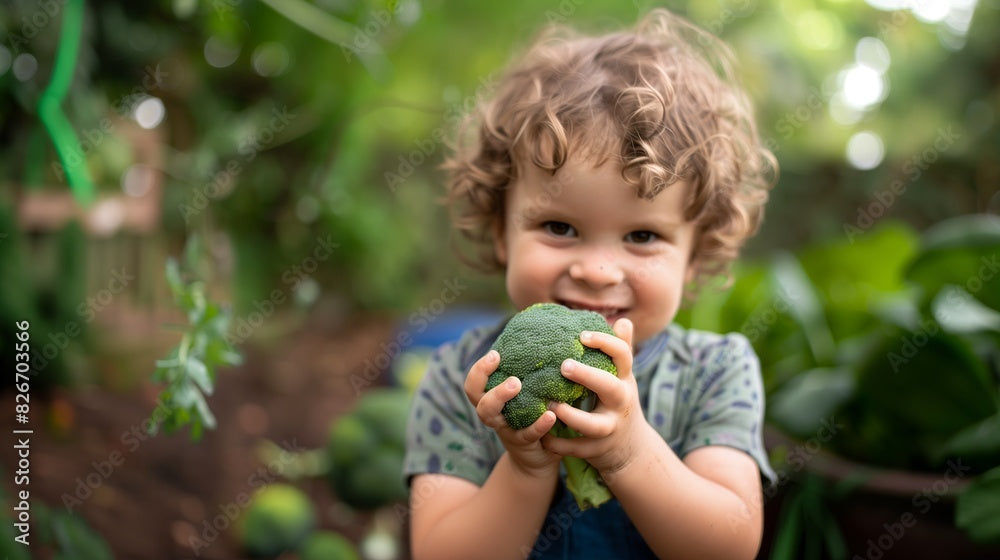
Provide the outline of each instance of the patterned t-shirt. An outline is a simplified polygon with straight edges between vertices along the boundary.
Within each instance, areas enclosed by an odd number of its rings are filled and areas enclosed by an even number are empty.
[[[763,476],[772,481],[776,478],[770,466],[762,441],[764,397],[758,360],[748,340],[740,334],[721,335],[670,325],[643,345],[634,358],[633,369],[646,419],[682,460],[692,450],[709,445],[724,445],[745,451],[756,461]],[[465,379],[472,364],[487,352],[503,327],[502,323],[498,326],[470,330],[457,343],[444,345],[435,352],[419,385],[411,408],[403,473],[406,478],[423,473],[442,473],[461,477],[481,486],[505,450],[495,432],[483,424],[463,391]],[[552,509],[561,501],[557,493]]]

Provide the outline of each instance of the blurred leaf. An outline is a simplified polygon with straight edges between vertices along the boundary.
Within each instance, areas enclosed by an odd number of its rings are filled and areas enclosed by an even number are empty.
[[[934,298],[944,286],[951,284],[962,288],[995,310],[1000,311],[1000,217],[989,215],[966,215],[947,220],[936,225],[925,233],[919,253],[906,269],[906,279],[922,287],[928,300]]]
[[[1000,543],[1000,467],[996,467],[979,476],[957,496],[955,524],[962,529],[975,541],[987,543]]]
[[[794,560],[798,558],[796,551],[798,540],[800,536],[800,526],[802,522],[801,507],[803,496],[801,492],[797,490],[791,498],[785,501],[777,528],[771,556],[771,560]]]
[[[183,409],[194,409],[195,396],[199,393],[189,385],[185,383],[186,384],[180,384],[171,392],[169,401],[178,408]]]
[[[939,458],[952,457],[982,457],[994,463],[1000,455],[1000,410],[991,417],[967,427],[956,433],[941,445],[937,453]]]
[[[155,363],[158,369],[169,369],[180,365],[180,363],[175,357],[170,359],[162,360],[157,360]]]
[[[0,527],[0,554],[3,554],[4,560],[32,560],[28,547],[24,546],[14,539],[21,534],[15,531],[14,523],[10,522],[5,522]]]
[[[756,348],[761,344],[771,324],[763,315],[769,306],[773,306],[768,279],[768,270],[763,264],[746,262],[733,267],[733,284],[725,289],[710,285],[701,287],[696,299],[680,310],[676,321],[690,328],[721,332],[742,332]]]
[[[165,278],[175,299],[181,298],[184,291],[184,286],[181,278],[178,264],[176,260],[172,258],[168,258],[166,264]]]
[[[789,381],[769,397],[768,410],[769,416],[784,429],[797,436],[805,436],[815,433],[825,419],[828,419],[843,402],[853,396],[855,383],[851,371],[845,368],[819,368],[802,373]]]
[[[265,4],[304,29],[329,42],[338,45],[349,45],[359,30],[353,26],[339,19],[313,4],[300,0],[284,0],[280,2],[273,0],[262,0]]]
[[[838,560],[846,559],[846,548],[835,518],[830,509],[824,482],[816,475],[807,475],[790,489],[779,518],[771,560],[802,559],[817,559],[827,558]]]
[[[775,260],[772,267],[773,279],[780,294],[785,294],[791,303],[787,306],[788,314],[793,317],[802,329],[816,363],[832,364],[835,349],[833,339],[829,329],[821,302],[809,278],[795,257],[783,252]]]
[[[850,438],[837,438],[832,443],[851,458],[902,468],[924,469],[933,467],[933,451],[956,432],[993,414],[996,410],[996,388],[984,363],[974,354],[969,342],[946,332],[931,320],[917,330],[885,327],[873,342],[866,358],[856,366],[857,376],[855,397],[845,404],[838,417],[846,420],[854,436]]]
[[[199,359],[191,357],[187,362],[186,367],[187,374],[192,380],[201,390],[206,395],[211,395],[213,391],[213,385],[206,367]]]
[[[204,272],[201,266],[201,260],[204,250],[200,235],[193,233],[188,236],[185,242],[182,258],[183,258],[183,269],[198,276],[204,276]]]
[[[32,512],[34,524],[39,533],[39,540],[53,545],[55,552],[52,559],[69,560],[110,560],[114,558],[107,544],[101,536],[97,533],[79,516],[56,509],[52,509],[42,502],[34,501],[32,505]]]
[[[196,425],[197,434],[192,434],[193,439],[197,439],[201,436],[200,431],[202,427],[214,429],[217,424],[214,416],[208,406],[204,396],[200,393],[192,392],[194,407],[198,411]]]
[[[977,299],[963,289],[952,285],[946,285],[941,288],[931,305],[933,315],[943,328],[953,333],[967,333],[983,331],[991,331],[1000,332],[1000,312],[984,305]]]
[[[905,288],[900,272],[915,250],[918,240],[912,229],[897,223],[888,222],[879,226],[860,238],[830,242],[805,248],[799,254],[800,263],[822,300],[830,330],[835,340],[854,336],[874,324],[875,320],[871,313],[873,307],[887,295],[902,292]]]

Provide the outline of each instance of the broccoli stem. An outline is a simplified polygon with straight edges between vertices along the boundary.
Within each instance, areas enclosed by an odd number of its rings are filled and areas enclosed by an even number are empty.
[[[612,495],[610,491],[606,486],[595,468],[582,458],[570,456],[564,456],[561,461],[566,470],[566,486],[573,496],[580,510],[598,507],[611,499]],[[580,434],[568,427],[562,421],[557,421],[550,431],[553,436],[566,438],[579,437]]]

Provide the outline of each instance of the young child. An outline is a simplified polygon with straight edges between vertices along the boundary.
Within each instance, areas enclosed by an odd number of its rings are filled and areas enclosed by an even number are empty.
[[[507,426],[500,410],[521,388],[515,377],[485,393],[486,381],[502,358],[489,348],[504,325],[473,330],[435,354],[413,402],[404,472],[411,485],[411,546],[416,559],[553,558],[754,558],[762,533],[762,475],[774,479],[760,438],[764,407],[758,360],[745,337],[685,330],[672,322],[684,296],[703,278],[724,273],[746,238],[756,231],[776,166],[757,135],[748,98],[732,77],[730,52],[717,39],[668,12],[656,10],[631,31],[595,37],[578,36],[565,29],[550,30],[504,75],[495,94],[472,118],[477,130],[447,163],[457,227],[484,247],[484,263],[504,271],[509,299],[518,310],[542,301],[603,313],[617,336],[583,332],[580,342],[610,354],[618,370],[618,378],[567,359],[562,374],[597,394],[596,408],[589,412],[554,403],[532,426],[516,432]],[[584,458],[598,470],[615,499],[596,509],[579,510],[560,476],[560,458],[567,455]],[[547,434],[558,418],[584,436],[572,440]]]

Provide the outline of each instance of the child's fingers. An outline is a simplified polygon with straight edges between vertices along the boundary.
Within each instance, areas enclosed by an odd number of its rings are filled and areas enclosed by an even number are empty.
[[[547,434],[556,423],[557,417],[553,411],[546,411],[531,425],[521,430],[513,432],[516,439],[524,443],[532,443],[537,441]]]
[[[571,428],[586,438],[604,438],[611,434],[614,428],[614,416],[583,411],[566,403],[555,403],[551,408],[557,418],[565,423],[567,427]]]
[[[561,456],[572,456],[587,459],[598,456],[604,447],[604,442],[599,439],[594,439],[585,437],[569,438],[560,437],[549,434],[542,439],[542,446],[547,450]]]
[[[593,331],[585,331],[581,333],[580,339],[583,344],[589,347],[601,350],[610,356],[618,371],[620,378],[626,378],[632,375],[633,356],[632,351],[632,337],[633,327],[631,321],[627,319],[619,319],[614,326],[616,335],[610,335],[605,333]]]
[[[520,380],[515,377],[510,377],[493,389],[485,393],[477,405],[477,413],[483,423],[497,431],[502,437],[520,444],[528,444],[536,442],[550,430],[556,421],[556,414],[550,411],[545,412],[529,426],[515,431],[508,424],[502,412],[504,405],[520,391],[522,386]]]
[[[476,406],[477,414],[485,425],[497,430],[507,427],[506,420],[502,413],[504,405],[521,390],[521,381],[516,377],[509,377],[503,382],[484,394],[479,400]]]
[[[616,336],[626,342],[631,351],[633,344],[634,326],[630,319],[622,318],[616,321],[612,329],[615,332]]]
[[[473,405],[477,405],[485,393],[485,388],[489,377],[495,370],[499,363],[499,354],[494,350],[490,350],[488,353],[474,363],[467,376],[464,385],[464,389],[468,399]]]
[[[625,385],[621,379],[601,369],[593,367],[571,359],[567,359],[561,365],[561,373],[567,379],[582,385],[596,394],[601,403],[616,408],[623,406],[627,401],[628,396]]]

